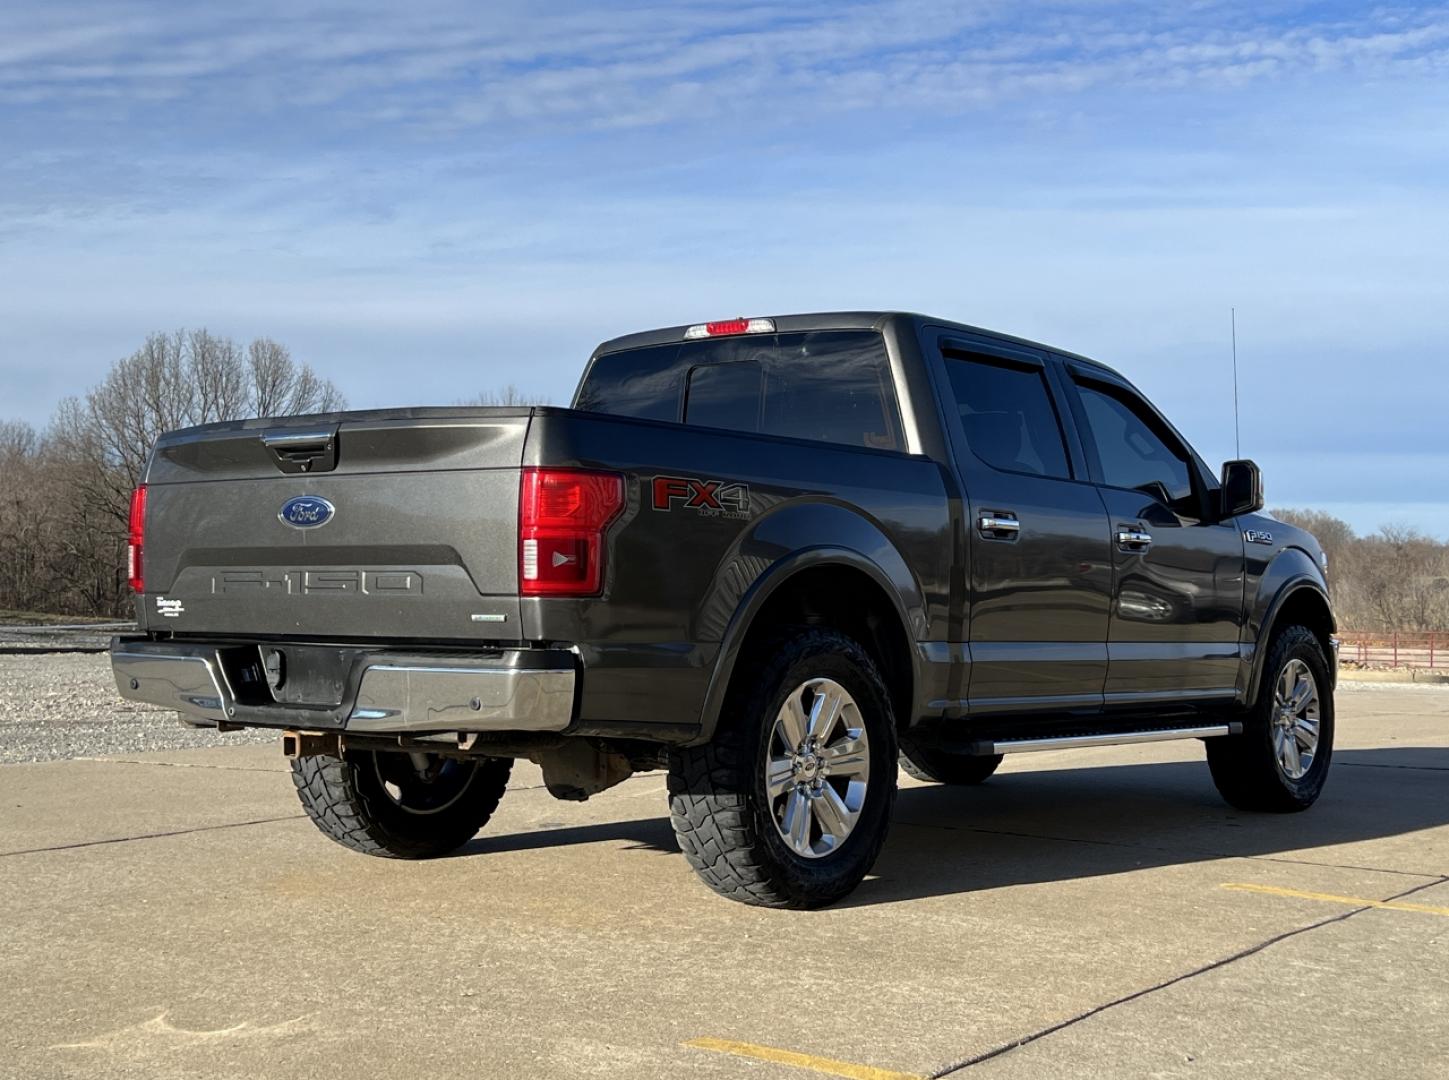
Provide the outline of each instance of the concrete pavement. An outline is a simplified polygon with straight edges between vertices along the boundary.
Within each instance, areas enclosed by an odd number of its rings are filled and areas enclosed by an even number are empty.
[[[421,864],[368,859],[329,843],[302,817],[278,750],[254,746],[0,766],[0,1077],[611,1077],[895,1077],[1184,1076],[1449,1077],[1449,690],[1379,686],[1341,690],[1338,749],[1325,797],[1308,814],[1273,818],[1234,812],[1215,795],[1197,742],[1016,757],[982,789],[946,789],[905,779],[891,836],[874,873],[847,903],[818,913],[758,911],[719,899],[698,884],[673,845],[659,776],[639,776],[581,806],[554,802],[530,765],[520,765],[496,819],[460,856]]]

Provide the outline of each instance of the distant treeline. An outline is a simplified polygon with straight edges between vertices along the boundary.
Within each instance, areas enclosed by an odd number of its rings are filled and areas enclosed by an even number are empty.
[[[291,357],[285,346],[261,337],[246,345],[199,330],[151,335],[139,350],[115,363],[104,381],[82,396],[64,399],[44,432],[19,421],[0,421],[0,608],[77,615],[127,615],[130,611],[125,562],[129,499],[153,443],[161,433],[176,428],[222,420],[327,411],[346,407],[337,387]]]
[[[152,443],[166,430],[220,420],[329,411],[346,407],[341,391],[274,341],[262,337],[246,345],[199,330],[152,335],[138,351],[116,362],[103,382],[83,395],[64,400],[44,432],[16,420],[0,423],[0,609],[92,616],[125,616],[131,611],[124,567],[128,502]],[[1273,515],[1314,532],[1329,555],[1329,576],[1341,628],[1361,630],[1449,630],[1449,545],[1408,527],[1390,525],[1363,537],[1338,518],[1313,510],[1275,510]],[[473,404],[533,403],[510,386],[474,398]]]
[[[1271,512],[1275,517],[1308,530],[1318,538],[1328,557],[1328,576],[1338,622],[1341,629],[1377,631],[1449,630],[1449,545],[1408,526],[1386,525],[1370,535],[1358,536],[1346,522],[1320,511],[1278,508]]]

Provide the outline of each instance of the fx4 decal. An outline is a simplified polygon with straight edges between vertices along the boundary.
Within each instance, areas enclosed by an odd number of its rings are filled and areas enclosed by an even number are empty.
[[[749,511],[749,487],[741,483],[727,483],[723,481],[669,476],[655,476],[652,482],[652,506],[654,510],[668,511],[680,506],[711,516],[746,517]]]

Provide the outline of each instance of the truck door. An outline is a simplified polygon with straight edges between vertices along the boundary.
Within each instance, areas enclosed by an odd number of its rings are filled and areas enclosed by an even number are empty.
[[[1108,643],[1109,665],[1105,696],[1108,707],[1233,698],[1238,677],[1244,590],[1244,539],[1234,521],[1215,521],[1207,474],[1187,444],[1139,394],[1126,384],[1094,368],[1074,364],[1070,369],[1083,440],[1109,515],[1115,582]]]
[[[940,379],[954,457],[968,501],[966,597],[970,666],[967,699],[970,715],[1029,710],[1100,709],[1107,667],[1106,647],[1112,568],[1106,515],[1100,497],[1088,478],[1082,450],[1068,438],[1044,354],[991,339],[943,334],[936,342],[942,368]]]

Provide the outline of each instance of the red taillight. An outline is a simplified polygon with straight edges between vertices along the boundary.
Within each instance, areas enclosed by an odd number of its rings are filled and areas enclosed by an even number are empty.
[[[147,497],[147,487],[143,483],[133,491],[130,503],[128,531],[128,576],[130,588],[137,593],[144,592],[144,552],[145,516]]]
[[[623,478],[617,474],[578,470],[524,468],[520,496],[520,591],[521,595],[582,596],[598,595],[603,581],[604,529],[622,510],[624,503]]]

